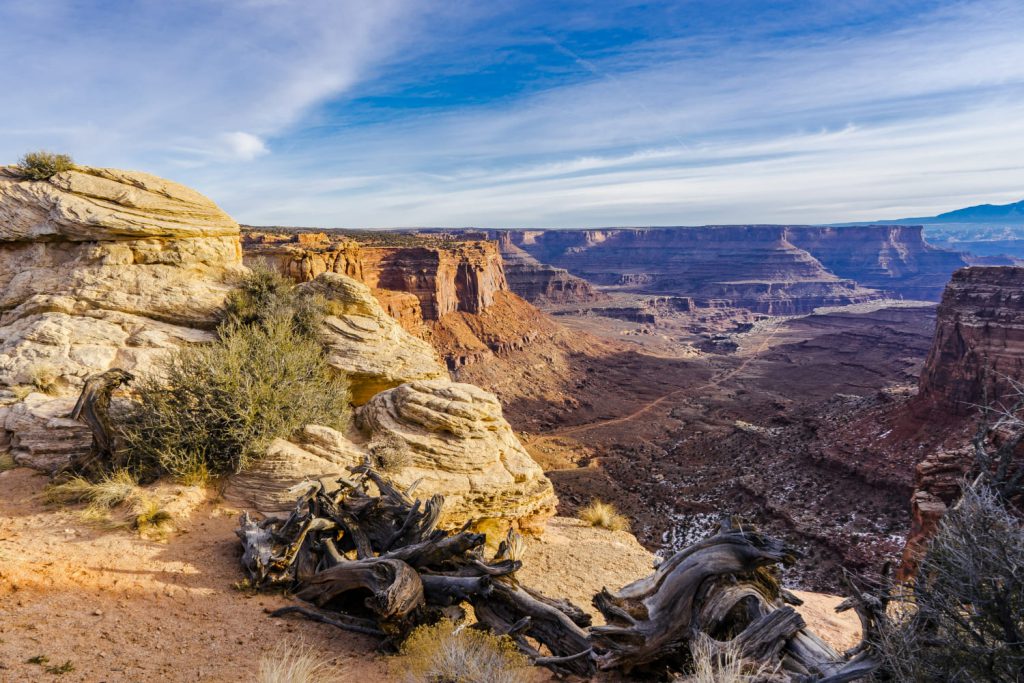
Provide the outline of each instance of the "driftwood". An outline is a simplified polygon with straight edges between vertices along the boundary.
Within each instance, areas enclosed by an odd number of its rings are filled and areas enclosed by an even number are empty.
[[[284,587],[305,603],[273,612],[273,617],[296,613],[344,629],[384,636],[383,647],[396,646],[415,626],[462,614],[461,605],[471,605],[479,626],[509,637],[536,663],[562,674],[589,676],[604,669],[666,677],[687,671],[693,661],[689,645],[697,638],[710,637],[715,648],[736,650],[754,665],[766,665],[774,674],[764,680],[837,683],[861,679],[876,667],[868,648],[860,647],[840,655],[812,633],[789,603],[800,602],[781,588],[776,565],[795,561],[797,555],[780,542],[749,529],[725,524],[719,532],[664,561],[653,574],[612,593],[604,589],[593,602],[608,623],[592,627],[590,615],[568,601],[549,597],[518,583],[524,540],[512,531],[492,558],[485,555],[484,536],[465,529],[452,533],[435,529],[443,500],[437,496],[422,504],[366,466],[361,466],[332,493],[320,483],[311,483],[287,518],[256,521],[244,512],[238,533],[243,545],[242,564],[254,587]],[[860,592],[843,606],[857,610],[868,626],[877,607]]]
[[[53,473],[55,477],[64,474],[80,475],[90,479],[95,479],[115,469],[121,464],[117,460],[117,449],[115,441],[115,434],[110,421],[110,404],[113,392],[134,379],[132,373],[119,369],[112,369],[89,377],[85,382],[78,401],[68,417],[83,423],[90,428],[92,435],[92,443],[89,451],[74,455],[69,462]]]

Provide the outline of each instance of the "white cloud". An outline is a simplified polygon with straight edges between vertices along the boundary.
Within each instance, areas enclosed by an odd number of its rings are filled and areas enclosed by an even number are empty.
[[[255,135],[240,131],[222,134],[221,138],[225,145],[229,154],[233,157],[245,161],[250,161],[269,152],[268,148],[262,139]]]

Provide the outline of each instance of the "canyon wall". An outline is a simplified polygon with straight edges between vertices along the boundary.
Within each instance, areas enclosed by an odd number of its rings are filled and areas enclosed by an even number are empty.
[[[325,271],[347,275],[367,284],[384,309],[406,329],[430,341],[452,370],[528,344],[554,332],[558,327],[543,314],[510,290],[502,257],[496,242],[485,239],[454,238],[443,233],[333,233],[246,229],[243,241],[246,262],[262,260],[296,281],[309,281]],[[464,236],[486,238],[482,232]],[[546,291],[557,292],[557,287],[549,284]],[[583,282],[579,290],[593,291]]]
[[[920,408],[961,415],[973,412],[978,403],[1004,401],[1012,390],[1011,381],[1024,379],[1024,267],[985,267],[975,266],[956,271],[946,288],[939,306],[935,338],[921,376],[918,401]]]
[[[961,254],[938,249],[925,243],[919,226],[867,226],[835,228],[808,226],[754,225],[583,230],[508,230],[507,241],[540,262],[563,268],[598,285],[615,286],[633,292],[672,293],[693,296],[700,305],[729,305],[769,314],[803,314],[818,306],[856,303],[885,295],[911,299],[937,300],[949,275],[967,262]]]
[[[887,225],[827,227],[804,226],[788,228],[787,233],[790,241],[816,258],[829,270],[840,277],[856,280],[859,284],[907,299],[934,301],[939,299],[951,272],[968,264],[965,255],[931,246],[924,239],[921,226]]]
[[[807,313],[818,307],[862,302],[877,298],[878,294],[862,287],[852,279],[840,277],[829,271],[814,257],[791,243],[787,229],[782,226],[714,226],[699,228],[617,229],[568,231],[509,231],[507,240],[539,261],[563,268],[596,284],[616,287],[626,291],[691,296],[699,306],[729,306],[772,315],[789,315]]]
[[[946,509],[959,497],[961,480],[975,463],[970,441],[976,427],[978,407],[987,404],[1010,406],[1016,401],[1015,384],[1024,380],[1024,267],[973,266],[956,271],[945,289],[938,309],[935,335],[919,381],[918,395],[907,407],[902,421],[916,431],[915,440],[922,440],[921,434],[936,435],[942,440],[917,463],[912,501],[912,526],[904,556],[904,573],[912,571],[916,559],[933,533]]]
[[[510,289],[524,299],[533,303],[575,303],[597,301],[606,298],[587,281],[571,274],[567,270],[542,263],[514,243],[509,232],[497,230],[488,232],[488,238],[496,241],[505,265],[505,270]]]

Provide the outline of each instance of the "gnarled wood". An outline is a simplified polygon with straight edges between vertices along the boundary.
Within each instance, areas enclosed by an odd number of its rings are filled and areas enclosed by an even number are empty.
[[[112,395],[115,390],[134,379],[131,373],[118,369],[112,369],[105,372],[91,376],[86,380],[78,400],[68,417],[86,424],[92,432],[92,443],[88,452],[74,455],[67,465],[54,472],[54,476],[67,473],[83,476],[89,479],[96,479],[124,464],[118,461],[115,434],[111,424],[109,412]]]

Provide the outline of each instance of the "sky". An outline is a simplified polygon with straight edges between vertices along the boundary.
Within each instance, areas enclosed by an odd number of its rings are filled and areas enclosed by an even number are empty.
[[[547,227],[839,222],[929,215],[974,204],[1019,201],[1024,195],[1024,2],[1016,0],[951,1],[881,0],[814,1],[718,0],[651,2],[344,0],[0,0],[0,163],[14,162],[24,152],[41,148],[70,153],[81,164],[148,171],[196,187],[244,224],[368,228],[428,226]]]

